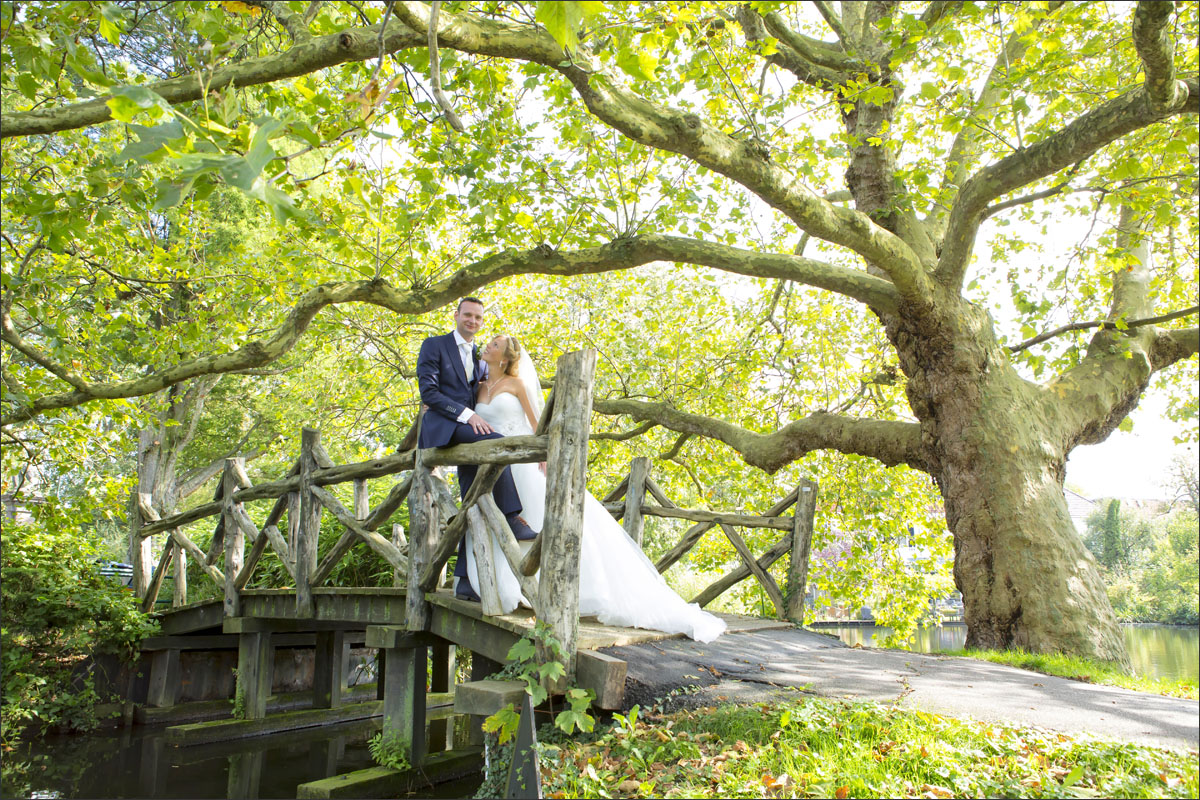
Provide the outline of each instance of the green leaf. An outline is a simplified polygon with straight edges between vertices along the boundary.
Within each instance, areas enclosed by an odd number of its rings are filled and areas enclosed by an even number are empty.
[[[111,92],[112,98],[105,103],[112,110],[114,118],[124,122],[130,122],[135,114],[142,110],[157,109],[161,112],[170,113],[171,105],[163,98],[155,92],[144,86],[133,85],[114,88]]]
[[[535,19],[544,25],[553,38],[565,49],[573,52],[578,43],[577,31],[583,15],[583,11],[580,2],[552,0],[544,0],[536,5]]]
[[[24,72],[18,75],[16,80],[18,88],[22,94],[28,99],[32,100],[36,98],[38,82],[30,73]]]
[[[138,140],[127,144],[113,159],[113,163],[121,164],[134,159],[144,161],[147,156],[160,150],[165,144],[184,137],[183,127],[179,121],[175,120],[157,126],[149,127],[137,125],[130,125],[131,131],[138,136]]]
[[[1067,776],[1062,779],[1062,788],[1068,788],[1079,782],[1085,773],[1084,765],[1080,764],[1075,766]]]
[[[512,645],[506,656],[509,661],[527,661],[533,659],[536,653],[536,647],[531,640],[527,638],[522,638]]]
[[[617,64],[625,73],[638,80],[645,81],[654,81],[656,68],[658,61],[657,57],[640,50],[634,50],[626,46],[619,50],[617,56]]]

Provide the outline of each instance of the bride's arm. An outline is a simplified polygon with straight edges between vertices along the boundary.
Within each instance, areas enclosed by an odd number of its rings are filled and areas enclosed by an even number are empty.
[[[518,397],[527,418],[529,422],[531,431],[536,433],[538,421],[535,415],[524,383],[518,381],[516,396]],[[546,472],[546,462],[539,462],[539,468],[544,475]]]
[[[532,406],[525,385],[518,381],[516,387],[517,391],[516,394],[521,404],[527,418],[529,422],[531,431],[536,432],[538,420],[534,414]]]

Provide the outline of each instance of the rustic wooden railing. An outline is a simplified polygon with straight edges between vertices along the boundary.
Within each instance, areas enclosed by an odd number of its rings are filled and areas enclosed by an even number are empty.
[[[190,557],[221,590],[225,616],[240,616],[240,596],[269,547],[294,581],[297,617],[313,615],[313,590],[327,581],[339,562],[357,545],[364,543],[393,567],[393,585],[420,589],[406,593],[406,627],[413,632],[429,630],[432,609],[426,595],[443,583],[446,563],[468,529],[479,569],[483,613],[495,616],[501,609],[492,567],[502,557],[513,571],[539,619],[547,623],[573,664],[577,634],[579,561],[595,351],[568,353],[558,360],[555,384],[534,434],[426,450],[416,449],[416,429],[410,430],[402,451],[380,459],[336,466],[323,449],[318,430],[303,429],[299,457],[281,479],[252,486],[241,458],[229,458],[212,502],[160,520],[146,494],[134,494],[131,547],[136,589],[146,611],[154,607],[169,567],[175,574],[174,606],[188,604],[186,559]],[[681,558],[711,527],[721,527],[744,562],[694,599],[703,606],[751,573],[761,582],[781,616],[801,620],[816,483],[805,482],[761,517],[676,508],[650,476],[648,459],[635,459],[630,474],[604,502],[640,546],[645,515],[691,519],[697,522],[657,564],[660,573]],[[489,493],[505,464],[547,462],[546,514],[542,532],[523,547],[517,541]],[[448,485],[434,471],[442,465],[481,464],[471,490],[459,507]],[[786,532],[780,541],[756,560],[733,526],[777,528]],[[318,559],[317,543],[322,514],[327,511],[344,527],[337,541]],[[793,552],[786,599],[767,569],[787,551]],[[214,517],[217,521],[207,552],[186,533],[186,527]],[[377,531],[406,500],[409,508],[408,538],[400,525],[393,525],[390,539]],[[370,509],[367,480],[384,477],[395,480],[384,499]],[[245,509],[246,502],[275,500],[261,526],[256,526]],[[353,509],[347,509],[327,487],[349,482],[354,484]],[[150,571],[152,535],[168,533],[156,567]],[[778,516],[800,498],[792,521]]]
[[[696,523],[685,532],[676,545],[661,556],[655,565],[660,574],[679,561],[714,527],[719,528],[737,552],[741,565],[717,579],[690,601],[704,607],[733,586],[752,575],[762,587],[774,605],[777,617],[802,624],[818,482],[805,479],[786,496],[760,516],[682,508],[673,503],[650,475],[650,459],[639,457],[632,460],[630,471],[601,503],[616,519],[622,520],[629,537],[641,547],[646,515],[690,520]],[[783,531],[783,536],[760,556],[753,555],[735,527],[768,528]],[[785,594],[768,569],[786,553],[790,553]],[[790,519],[782,515],[793,505],[795,509]],[[647,495],[658,504],[647,503]]]

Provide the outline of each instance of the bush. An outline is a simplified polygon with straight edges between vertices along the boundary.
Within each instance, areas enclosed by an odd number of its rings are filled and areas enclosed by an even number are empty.
[[[27,729],[40,734],[52,726],[85,731],[98,725],[95,706],[100,700],[92,675],[79,669],[88,655],[109,653],[132,659],[139,641],[156,630],[157,625],[138,610],[134,596],[116,581],[100,576],[94,550],[75,528],[49,514],[47,519],[31,523],[8,521],[4,527],[0,587],[3,699],[0,718],[6,743]]]

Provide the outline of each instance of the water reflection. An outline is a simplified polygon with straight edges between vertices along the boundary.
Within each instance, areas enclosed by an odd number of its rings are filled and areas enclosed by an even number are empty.
[[[1123,627],[1126,643],[1135,672],[1145,676],[1169,679],[1200,680],[1200,628],[1153,625],[1129,625]],[[940,626],[919,628],[907,647],[913,651],[926,653],[962,649],[966,644],[966,626],[962,624],[947,624]],[[820,629],[834,634],[850,645],[875,646],[894,632],[890,627],[850,626],[839,626]]]
[[[295,798],[299,784],[374,766],[366,743],[381,728],[381,720],[376,718],[239,740],[184,747],[166,745],[163,728],[144,728],[55,737],[20,745],[4,757],[0,796],[56,798]],[[468,734],[465,716],[431,720],[427,731],[430,753],[465,745]],[[421,796],[461,797],[473,794],[475,788],[460,781],[422,792]]]

